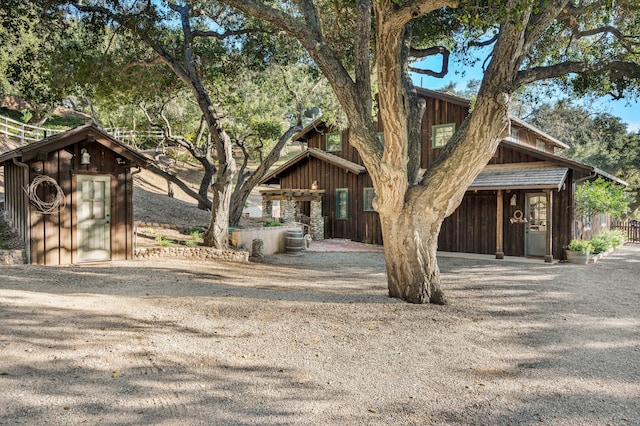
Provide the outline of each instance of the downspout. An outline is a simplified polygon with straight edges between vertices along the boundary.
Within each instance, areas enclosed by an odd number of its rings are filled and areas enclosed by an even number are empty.
[[[25,251],[27,264],[31,264],[31,211],[29,203],[27,201],[27,208],[25,220],[25,227],[26,235],[22,236],[25,243]],[[18,161],[16,157],[12,157],[13,164],[24,169],[24,181],[29,185],[29,165],[25,163]]]

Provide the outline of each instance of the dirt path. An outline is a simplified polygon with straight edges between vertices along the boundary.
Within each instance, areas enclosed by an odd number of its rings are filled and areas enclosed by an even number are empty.
[[[451,305],[446,307],[409,305],[386,297],[384,261],[381,253],[309,253],[297,258],[278,255],[263,264],[206,264],[184,261],[126,262],[97,266],[47,268],[27,265],[0,268],[0,424],[157,424],[274,425],[297,424],[363,425],[412,424],[500,424],[625,425],[640,424],[640,246],[628,247],[594,265],[539,265],[441,258],[440,262]]]

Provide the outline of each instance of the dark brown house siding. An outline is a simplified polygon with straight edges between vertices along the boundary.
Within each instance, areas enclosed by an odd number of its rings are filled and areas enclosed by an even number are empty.
[[[380,225],[377,212],[363,212],[364,192],[364,187],[372,187],[372,183],[368,174],[356,175],[336,166],[312,157],[310,157],[287,171],[280,179],[280,188],[296,189],[309,189],[314,180],[318,181],[320,188],[325,190],[322,206],[325,219],[325,238],[345,238],[377,244],[382,244]],[[336,189],[346,189],[348,193],[348,220],[336,220]],[[310,211],[309,203],[304,203],[299,207],[302,214],[309,215]]]

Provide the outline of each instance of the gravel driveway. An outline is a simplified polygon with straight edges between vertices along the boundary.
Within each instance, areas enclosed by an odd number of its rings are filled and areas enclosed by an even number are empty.
[[[0,425],[29,424],[278,425],[299,424],[356,425],[509,425],[639,425],[640,421],[640,246],[627,246],[594,265],[532,264],[456,259],[439,259],[450,306],[415,306],[387,298],[382,253],[306,253],[298,258],[278,255],[261,264],[201,263],[178,260],[125,262],[79,267],[42,267],[25,265],[0,268]]]

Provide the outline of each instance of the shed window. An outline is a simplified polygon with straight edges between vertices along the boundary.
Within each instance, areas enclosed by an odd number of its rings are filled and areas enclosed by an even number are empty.
[[[370,211],[368,212],[374,211],[374,209],[372,203],[373,199],[375,196],[375,192],[374,188],[370,187],[365,187],[363,191],[363,210],[366,211]]]
[[[539,139],[536,139],[536,149],[543,151],[545,151],[546,147],[546,143],[543,141]]]
[[[383,148],[385,145],[385,137],[384,132],[378,132],[377,135],[382,144]]]
[[[342,151],[342,132],[333,132],[326,134],[326,151],[331,152]]]
[[[337,188],[336,191],[336,220],[348,220],[348,189],[344,188]]]
[[[447,123],[449,124],[437,125],[432,126],[432,148],[439,148],[444,147],[455,132],[455,123]]]

